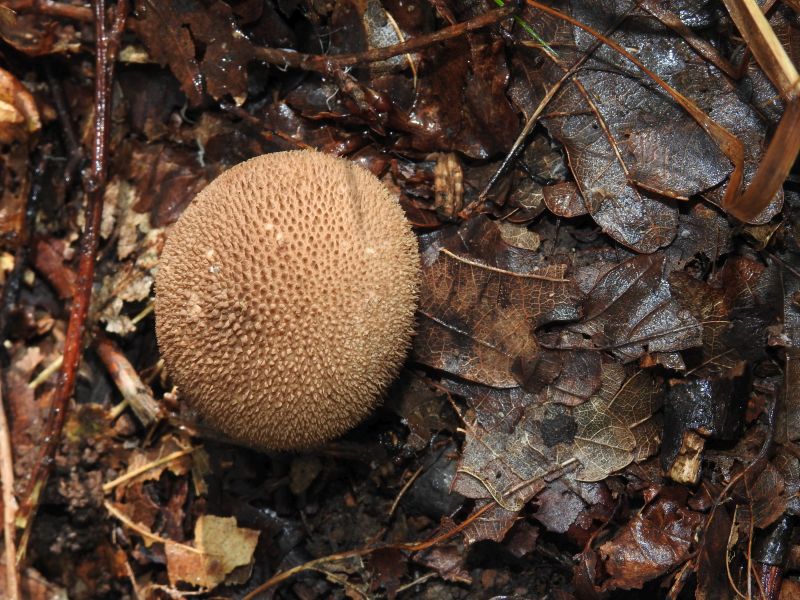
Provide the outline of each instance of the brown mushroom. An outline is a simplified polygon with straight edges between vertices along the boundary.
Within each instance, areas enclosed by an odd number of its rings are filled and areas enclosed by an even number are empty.
[[[412,338],[419,272],[418,243],[396,199],[374,175],[352,162],[311,151],[291,151],[258,156],[226,171],[199,193],[169,233],[156,276],[156,331],[161,354],[179,391],[207,424],[243,444],[258,448],[283,450],[308,448],[338,436],[359,423],[373,410],[403,362]]]

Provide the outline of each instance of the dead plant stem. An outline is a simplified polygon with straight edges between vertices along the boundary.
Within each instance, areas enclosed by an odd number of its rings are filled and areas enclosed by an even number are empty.
[[[2,398],[2,394],[0,390],[0,479],[2,483],[3,515],[5,550],[6,582],[6,592],[9,600],[18,600],[20,596],[18,571],[15,559],[16,553],[16,527],[15,522],[17,505],[14,493],[14,479],[13,456],[11,448],[10,435],[6,413]]]
[[[106,0],[95,0],[92,4],[95,23],[96,50],[95,73],[93,138],[90,168],[84,183],[87,195],[84,231],[79,244],[78,274],[64,344],[64,358],[42,448],[32,474],[19,517],[26,530],[23,539],[27,541],[34,514],[52,467],[63,429],[70,400],[74,392],[77,372],[83,349],[83,339],[92,291],[106,179],[111,109],[111,95],[114,60],[129,9],[128,0],[120,0],[116,6],[116,12],[110,33],[107,26]],[[21,544],[18,553],[18,563],[24,558],[26,544]]]

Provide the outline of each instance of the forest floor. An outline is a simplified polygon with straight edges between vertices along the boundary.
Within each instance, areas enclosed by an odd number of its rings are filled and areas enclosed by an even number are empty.
[[[4,542],[0,595],[5,598],[551,598],[800,598],[800,547],[794,527],[800,499],[800,181],[791,169],[799,144],[795,63],[800,64],[798,2],[766,2],[769,32],[746,14],[745,0],[601,0],[507,3],[484,0],[130,0],[103,1],[0,0],[0,262],[3,353],[0,433]],[[398,198],[419,239],[422,273],[414,346],[403,371],[374,415],[341,439],[308,453],[265,453],[233,445],[203,425],[180,398],[158,353],[152,304],[159,255],[169,231],[196,193],[227,168],[259,154],[306,148],[346,157],[375,173]]]

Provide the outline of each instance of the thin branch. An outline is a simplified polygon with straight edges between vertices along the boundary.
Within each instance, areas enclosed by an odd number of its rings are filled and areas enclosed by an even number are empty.
[[[378,550],[388,548],[411,552],[419,552],[451,538],[462,531],[490,509],[496,505],[494,501],[490,501],[479,509],[474,512],[460,524],[425,541],[417,543],[413,542],[363,548],[337,553],[312,560],[276,574],[268,580],[246,594],[242,600],[253,600],[265,591],[302,572],[333,562],[338,562],[352,558],[366,556]]]
[[[366,63],[379,62],[400,55],[414,53],[427,47],[497,23],[517,13],[517,6],[508,6],[503,8],[492,10],[467,21],[446,27],[426,35],[420,36],[395,45],[371,49],[361,53],[333,55],[316,55],[299,53],[291,50],[271,48],[255,48],[255,58],[285,68],[294,68],[331,74],[334,70]]]
[[[20,599],[18,568],[15,560],[16,552],[16,526],[15,522],[17,505],[14,493],[14,479],[13,456],[11,448],[10,433],[4,405],[2,399],[2,393],[0,390],[0,479],[2,483],[4,542],[5,540],[6,590],[8,600],[16,600]]]
[[[103,484],[102,488],[104,493],[108,493],[116,487],[151,470],[167,464],[192,453],[200,449],[200,446],[187,448],[173,452],[156,460],[141,466],[126,473],[107,483]]]
[[[151,390],[141,379],[133,366],[114,341],[103,335],[99,335],[95,345],[95,349],[124,399],[129,405],[140,422],[146,426],[152,425],[157,419],[161,408],[154,398]]]
[[[90,170],[84,183],[87,194],[84,231],[80,241],[79,250],[78,274],[64,344],[64,358],[57,389],[46,430],[47,434],[29,484],[19,519],[26,529],[23,539],[28,540],[33,516],[51,470],[55,455],[60,443],[70,399],[74,393],[77,370],[83,351],[83,335],[91,299],[97,250],[99,242],[101,220],[106,178],[111,109],[111,86],[115,53],[110,51],[119,48],[118,37],[124,29],[129,7],[128,0],[122,0],[118,3],[111,34],[107,30],[105,0],[95,0],[93,4],[96,46],[93,141]],[[25,544],[20,544],[18,562],[24,557]]]

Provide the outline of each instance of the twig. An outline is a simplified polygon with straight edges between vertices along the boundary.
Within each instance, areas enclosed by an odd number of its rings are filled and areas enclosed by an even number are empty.
[[[391,544],[342,552],[315,559],[276,574],[268,580],[254,589],[244,596],[243,600],[253,600],[260,594],[297,574],[311,569],[315,569],[329,562],[337,562],[353,558],[366,556],[378,550],[387,548],[413,552],[424,550],[450,538],[462,531],[490,509],[496,505],[494,501],[490,501],[472,514],[459,525],[423,542],[411,543]]]
[[[14,480],[13,457],[11,449],[10,434],[4,405],[2,399],[2,394],[0,390],[0,480],[2,481],[3,515],[5,550],[6,578],[6,592],[9,600],[16,600],[20,599],[19,590],[19,580],[17,566],[15,559],[16,553],[16,546],[15,542],[16,530],[15,522],[17,505],[14,493]]]
[[[489,11],[470,20],[443,28],[437,31],[390,46],[371,49],[361,53],[333,55],[319,55],[305,54],[282,49],[268,48],[255,48],[255,58],[275,65],[325,73],[331,73],[335,70],[360,64],[383,61],[398,55],[414,53],[427,47],[497,23],[517,13],[517,6],[508,6]]]
[[[430,572],[408,583],[401,586],[396,589],[396,594],[399,594],[404,591],[411,588],[421,584],[431,578],[436,576],[438,574],[435,572]]]
[[[173,452],[154,461],[150,462],[122,475],[111,481],[102,485],[103,493],[107,493],[119,485],[137,477],[142,474],[150,470],[164,465],[196,451],[202,447],[198,446],[184,449]]]
[[[151,531],[145,526],[133,521],[112,503],[108,501],[104,501],[104,507],[111,515],[123,523],[127,527],[149,541],[165,544],[173,544],[180,547],[185,550],[197,554],[203,554],[202,550],[186,544],[175,542],[169,539],[159,536]]]
[[[100,335],[95,346],[96,351],[123,397],[129,404],[136,416],[143,425],[149,426],[157,419],[160,409],[149,387],[142,382],[138,374],[127,358],[112,340]]]
[[[422,465],[416,470],[405,484],[404,484],[394,500],[387,516],[391,518],[399,503],[402,498],[410,487],[422,472],[425,465]]]
[[[55,373],[60,370],[63,363],[63,355],[60,355],[48,365],[32,380],[28,384],[28,389],[34,390],[45,382]]]
[[[59,445],[69,403],[74,391],[78,366],[82,355],[82,340],[91,298],[105,187],[111,110],[111,94],[115,53],[108,51],[117,49],[119,41],[111,36],[121,36],[129,9],[128,0],[119,0],[111,33],[107,29],[105,0],[95,0],[92,5],[95,22],[96,47],[93,139],[90,171],[84,183],[87,194],[84,231],[80,241],[79,250],[78,274],[75,293],[73,297],[64,345],[64,360],[46,431],[45,440],[31,478],[20,514],[20,520],[25,528],[24,540],[28,539],[33,516],[52,467],[54,456]],[[20,544],[17,560],[23,560],[26,544]]]

